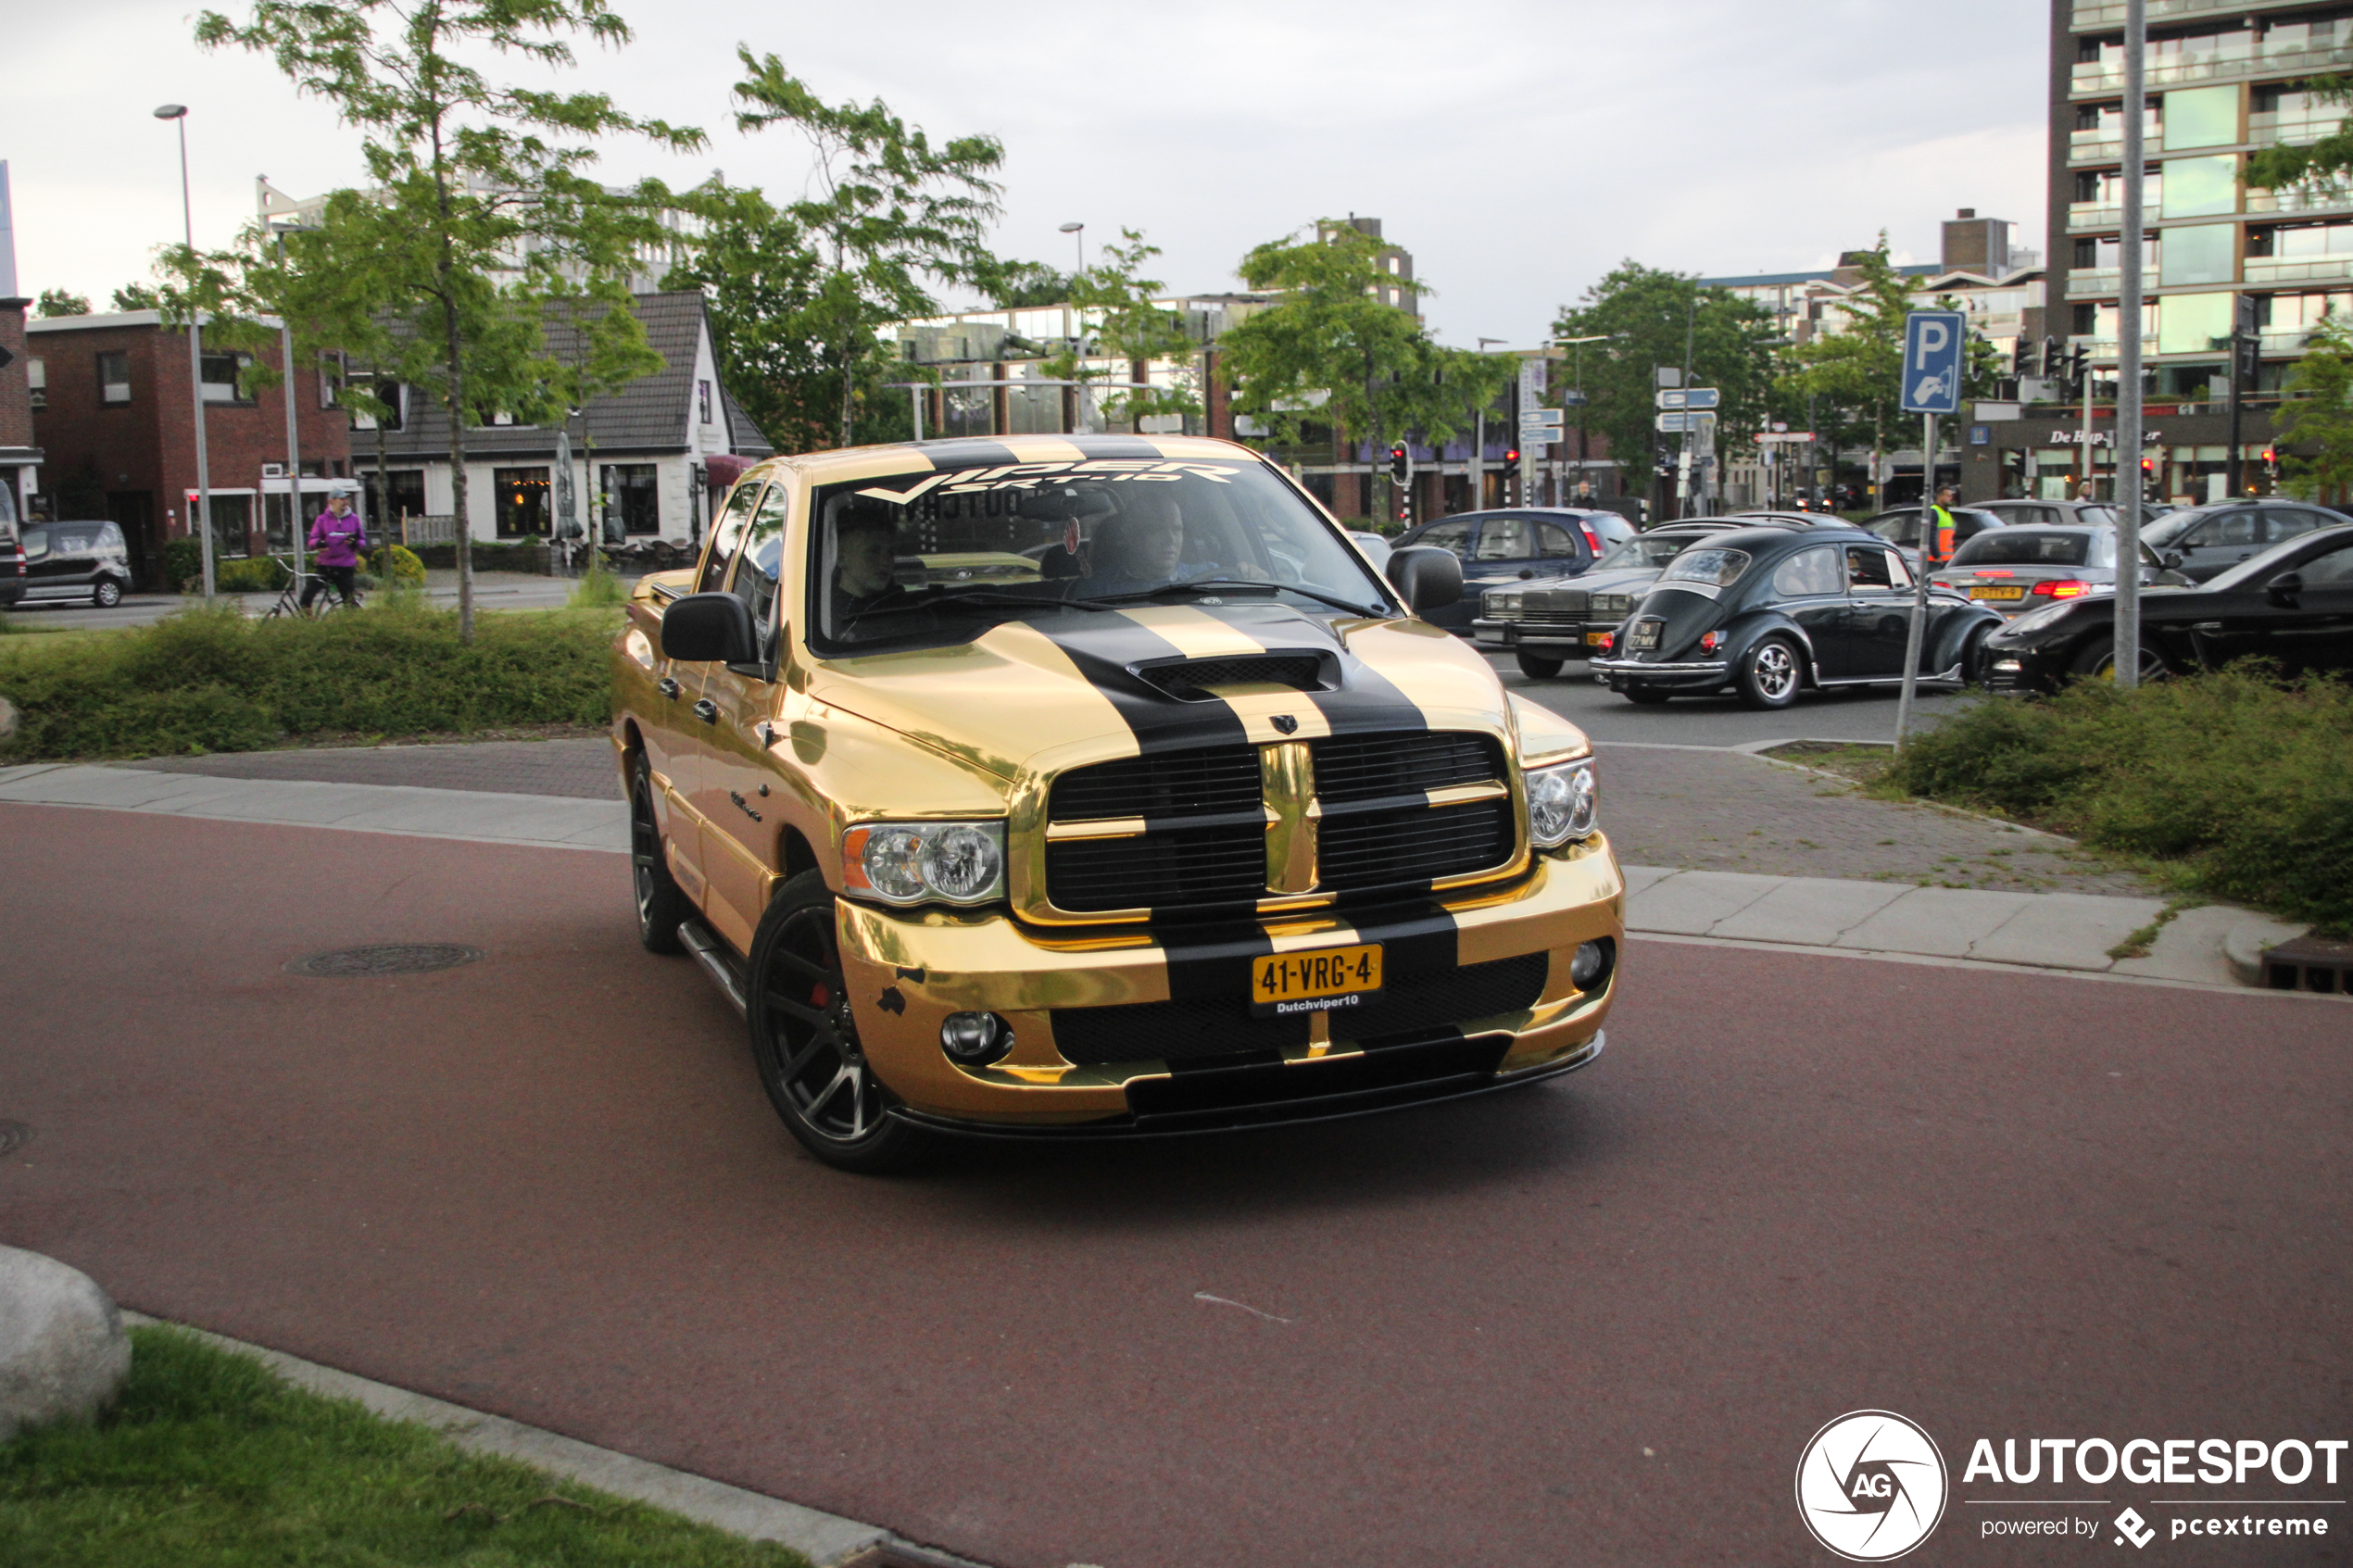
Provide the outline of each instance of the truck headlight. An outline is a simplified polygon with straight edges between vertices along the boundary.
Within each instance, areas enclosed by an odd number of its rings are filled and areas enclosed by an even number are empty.
[[[1597,815],[1597,781],[1592,758],[1570,763],[1529,771],[1526,776],[1526,794],[1530,841],[1539,847],[1551,847],[1590,835],[1595,829]]]
[[[985,902],[1002,895],[1004,860],[1002,822],[956,822],[865,823],[851,827],[844,836],[845,887],[849,893],[868,895],[895,905],[936,900],[964,905]]]

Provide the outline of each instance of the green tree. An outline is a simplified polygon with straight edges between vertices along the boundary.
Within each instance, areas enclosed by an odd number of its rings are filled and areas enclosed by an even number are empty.
[[[547,302],[602,307],[588,317],[608,345],[603,363],[645,365],[649,353],[630,305],[626,280],[645,253],[667,242],[659,216],[672,198],[652,181],[617,196],[589,177],[598,138],[633,133],[676,151],[700,146],[699,132],[627,115],[606,95],[494,83],[473,61],[497,56],[550,72],[573,65],[573,36],[619,48],[631,32],[602,0],[258,0],[245,23],[206,11],[195,28],[201,44],[266,53],[301,93],[325,98],[360,134],[371,190],[338,192],[327,202],[329,238],[292,235],[281,298],[258,297],[364,342],[370,358],[397,362],[399,378],[439,400],[447,415],[457,513],[461,635],[472,638],[473,611],[465,429],[493,411],[543,408],[563,372],[546,357],[541,328]],[[358,325],[360,316],[386,320],[372,336]],[[313,342],[351,349],[332,336]]]
[[[160,309],[162,301],[157,289],[150,284],[133,282],[112,290],[110,305],[112,310],[120,313]]]
[[[93,314],[89,297],[72,294],[63,289],[53,288],[42,291],[35,303],[35,317],[42,319],[52,319]]]
[[[1642,266],[1629,258],[1587,290],[1579,305],[1562,307],[1554,328],[1556,337],[1601,339],[1583,345],[1583,383],[1588,397],[1585,426],[1605,435],[1622,473],[1642,471],[1655,445],[1655,366],[1689,367],[1690,384],[1718,388],[1718,442],[1726,447],[1744,442],[1768,420],[1773,379],[1774,320],[1761,307],[1720,288],[1702,288],[1693,277]]]
[[[1164,388],[1125,387],[1099,399],[1099,406],[1109,418],[1126,420],[1202,413],[1192,365],[1200,345],[1187,331],[1182,315],[1154,301],[1166,286],[1162,281],[1139,277],[1140,269],[1161,250],[1145,243],[1140,232],[1122,229],[1125,243],[1102,245],[1099,264],[1082,270],[1067,280],[1066,299],[1078,312],[1080,329],[1099,356],[1111,357],[1119,381],[1142,380],[1137,373],[1156,361],[1182,360],[1189,366],[1179,383]],[[1104,375],[1076,349],[1067,349],[1045,361],[1051,376],[1087,383]]]
[[[740,44],[736,53],[746,74],[733,90],[742,107],[734,118],[741,132],[788,124],[807,137],[817,157],[812,194],[774,210],[790,228],[767,227],[780,247],[801,246],[814,253],[815,266],[802,278],[777,277],[777,286],[799,290],[805,302],[774,332],[807,344],[827,374],[840,444],[852,444],[859,390],[877,381],[892,352],[877,333],[887,323],[938,313],[926,283],[980,283],[996,275],[999,265],[985,246],[986,228],[997,214],[1000,188],[989,177],[1002,163],[1002,145],[986,134],[955,138],[935,146],[921,129],[907,125],[882,103],[826,105],[773,54],[758,57]],[[779,345],[776,358],[789,358],[802,351]]]
[[[2353,169],[2353,119],[2345,119],[2330,133],[2309,144],[2277,144],[2250,154],[2242,173],[2242,182],[2250,187],[2274,189],[2308,189],[2337,182]],[[2353,78],[2336,74],[2306,82],[2304,91],[2318,101],[2343,107],[2353,104]]]
[[[2284,487],[2300,498],[2337,501],[2353,493],[2353,323],[2330,312],[2307,339],[2306,352],[2291,371],[2284,386],[2284,397],[2273,418],[2284,458]]]
[[[1383,302],[1377,290],[1394,282],[1380,263],[1381,244],[1344,222],[1327,221],[1308,241],[1290,236],[1257,245],[1242,259],[1239,274],[1251,288],[1276,293],[1277,299],[1226,332],[1218,345],[1236,383],[1233,408],[1266,428],[1277,444],[1296,444],[1308,424],[1329,424],[1344,440],[1369,441],[1377,451],[1397,435],[1416,434],[1428,445],[1440,445],[1473,423],[1478,410],[1493,401],[1516,372],[1514,360],[1439,346],[1412,313]]]
[[[1843,304],[1845,323],[1793,348],[1789,357],[1793,368],[1782,383],[1792,399],[1816,398],[1819,425],[1833,447],[1868,443],[1870,448],[1872,483],[1878,484],[1886,448],[1901,420],[1901,374],[1906,318],[1914,306],[1908,282],[1891,263],[1883,230],[1875,249],[1858,254],[1859,286]]]
[[[1051,306],[1069,301],[1072,278],[1041,262],[1000,259],[996,261],[987,275],[976,280],[976,286],[997,307],[1005,309]]]

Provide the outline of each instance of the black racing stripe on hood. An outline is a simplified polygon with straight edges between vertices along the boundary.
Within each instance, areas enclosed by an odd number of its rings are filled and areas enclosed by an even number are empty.
[[[1352,654],[1342,654],[1343,686],[1340,691],[1310,693],[1307,699],[1322,713],[1335,736],[1384,732],[1426,732],[1429,725],[1421,709],[1392,683]]]
[[[1114,611],[1029,622],[1034,629],[1052,642],[1126,722],[1141,754],[1148,756],[1199,747],[1249,745],[1247,728],[1228,706],[1221,702],[1181,702],[1128,672],[1131,665],[1183,658],[1181,650],[1139,622]]]

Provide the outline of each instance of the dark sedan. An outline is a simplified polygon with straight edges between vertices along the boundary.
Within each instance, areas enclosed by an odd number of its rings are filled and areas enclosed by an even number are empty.
[[[1425,620],[1468,636],[1484,591],[1512,583],[1581,574],[1606,550],[1605,538],[1631,531],[1617,513],[1564,508],[1515,508],[1456,514],[1420,526],[1391,541],[1393,548],[1424,545],[1447,549],[1461,559],[1465,580],[1463,601],[1425,613]]]
[[[2196,587],[2151,588],[2141,595],[2142,669],[2145,675],[2210,670],[2250,656],[2274,659],[2286,673],[2353,671],[2353,526],[2339,526],[2293,538]],[[2056,604],[2010,622],[1988,638],[1984,651],[1986,682],[1996,690],[2055,690],[2069,678],[2108,676],[2114,668],[2114,599],[2104,596]]]
[[[1592,660],[1597,678],[1638,704],[1732,689],[1750,708],[1786,708],[1803,691],[1901,681],[1916,590],[1906,558],[1875,533],[1840,528],[1745,528],[1700,541],[1675,558],[1634,610],[1608,658]],[[1975,676],[1983,642],[2001,622],[1995,612],[1944,589],[1931,589],[1919,668],[1924,680],[1960,684]]]
[[[2339,526],[2353,519],[2321,507],[2281,500],[2241,500],[2207,505],[2172,513],[2145,527],[2143,541],[2174,560],[2174,569],[2194,582],[2207,582],[2273,546],[2323,528]]]

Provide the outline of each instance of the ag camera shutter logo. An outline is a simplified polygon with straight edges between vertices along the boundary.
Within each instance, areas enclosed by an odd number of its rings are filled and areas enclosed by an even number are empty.
[[[1926,1539],[1940,1521],[1948,1500],[1948,1473],[1937,1445],[1920,1426],[1892,1411],[1867,1410],[1843,1414],[1819,1429],[1803,1449],[1794,1488],[1801,1516],[1811,1534],[1826,1549],[1851,1562],[1878,1562],[1902,1557]]]

